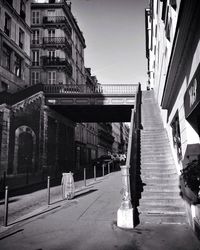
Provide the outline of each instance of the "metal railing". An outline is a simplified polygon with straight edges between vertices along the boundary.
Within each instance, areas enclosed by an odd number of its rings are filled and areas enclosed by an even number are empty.
[[[80,85],[72,84],[65,84],[67,85],[61,84],[55,84],[53,85],[45,85],[44,88],[45,93],[54,93],[56,94],[65,93],[67,94],[71,92],[87,94],[100,94],[105,95],[103,94],[124,95],[135,95],[135,94],[137,90],[137,85],[135,84],[112,84],[105,84],[94,86],[88,86],[84,84]]]
[[[72,47],[68,41],[66,37],[44,37],[43,40],[43,45],[50,46],[65,46],[65,48],[70,56],[72,55]]]
[[[65,25],[70,36],[71,36],[72,32],[72,29],[68,22],[66,17],[64,16],[44,16],[43,19],[43,24],[56,24],[61,23],[65,24]]]
[[[61,94],[63,95],[68,94],[66,95],[73,94],[82,94],[105,95],[103,94],[112,95],[126,95],[135,96],[136,94],[136,89],[137,85],[135,84],[114,84],[113,89],[110,85],[112,84],[108,84],[93,86],[88,86],[84,84],[80,85],[74,84],[36,84],[21,90],[18,92],[13,94],[5,92],[1,92],[0,95],[0,104],[2,103],[13,104],[26,98],[40,91],[42,91],[46,94]],[[51,67],[53,65],[62,65],[63,67],[67,67],[66,62],[65,60],[59,62],[59,63],[46,60],[45,63]],[[71,69],[68,70],[71,72]]]

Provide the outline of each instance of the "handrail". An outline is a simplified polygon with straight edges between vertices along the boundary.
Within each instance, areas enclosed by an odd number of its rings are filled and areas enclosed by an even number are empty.
[[[135,98],[136,98],[135,102],[135,106],[134,109],[132,109],[130,125],[129,137],[128,146],[126,162],[126,165],[129,166],[131,165],[131,159],[133,155],[133,154],[137,153],[133,150],[133,141],[136,140],[135,133],[139,128],[140,130],[140,122],[141,124],[140,115],[141,97],[141,85],[139,82],[137,92]]]
[[[101,84],[94,86],[90,86],[83,84],[78,85],[76,84],[37,84],[28,87],[17,92],[12,94],[11,93],[3,92],[0,93],[0,104],[5,103],[12,105],[36,93],[40,91],[43,91],[45,95],[60,95],[81,94],[102,95],[106,94],[115,95],[136,95],[136,84],[114,84],[111,86],[112,84]],[[60,61],[66,68],[69,64],[64,64],[65,61],[60,60]],[[48,58],[43,58],[47,64],[49,63]],[[52,65],[54,61],[52,59]]]

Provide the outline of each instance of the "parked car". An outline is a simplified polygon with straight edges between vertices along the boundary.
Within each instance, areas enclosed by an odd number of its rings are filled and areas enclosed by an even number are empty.
[[[112,157],[113,161],[116,162],[120,162],[120,158],[118,154],[113,154]]]
[[[110,162],[111,164],[113,161],[112,156],[110,155],[103,155],[98,158],[92,161],[92,164],[95,165],[97,166],[95,167],[102,167],[103,164],[106,164]]]

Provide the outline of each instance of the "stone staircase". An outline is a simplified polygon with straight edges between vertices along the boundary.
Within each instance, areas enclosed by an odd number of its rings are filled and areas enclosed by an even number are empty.
[[[167,134],[164,128],[160,114],[159,108],[154,100],[154,95],[153,91],[144,91],[142,94],[141,121],[142,119],[141,142],[141,180],[143,184],[143,191],[141,194],[141,198],[139,201],[139,205],[138,209],[139,213],[140,223],[154,223],[159,224],[163,223],[170,224],[170,223],[179,224],[187,223],[186,218],[184,203],[179,194],[179,178],[177,174],[168,139]]]

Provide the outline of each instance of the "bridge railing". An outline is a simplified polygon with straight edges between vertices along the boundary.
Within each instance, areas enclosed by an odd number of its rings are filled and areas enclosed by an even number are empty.
[[[72,84],[43,84],[39,84],[33,85],[23,89],[18,92],[11,94],[12,93],[2,92],[0,94],[0,104],[3,103],[11,104],[11,105],[20,101],[40,91],[42,91],[46,94],[60,94],[64,95],[73,94],[98,94],[105,95],[103,94],[124,95],[135,95],[137,91],[137,85],[135,84],[103,84],[95,86],[80,85]]]
[[[135,84],[103,84],[95,86],[80,85],[70,84],[65,84],[67,85],[61,84],[45,84],[44,87],[44,92],[48,94],[67,94],[74,93],[93,94],[129,94],[131,95],[136,93],[137,89],[137,85]]]

